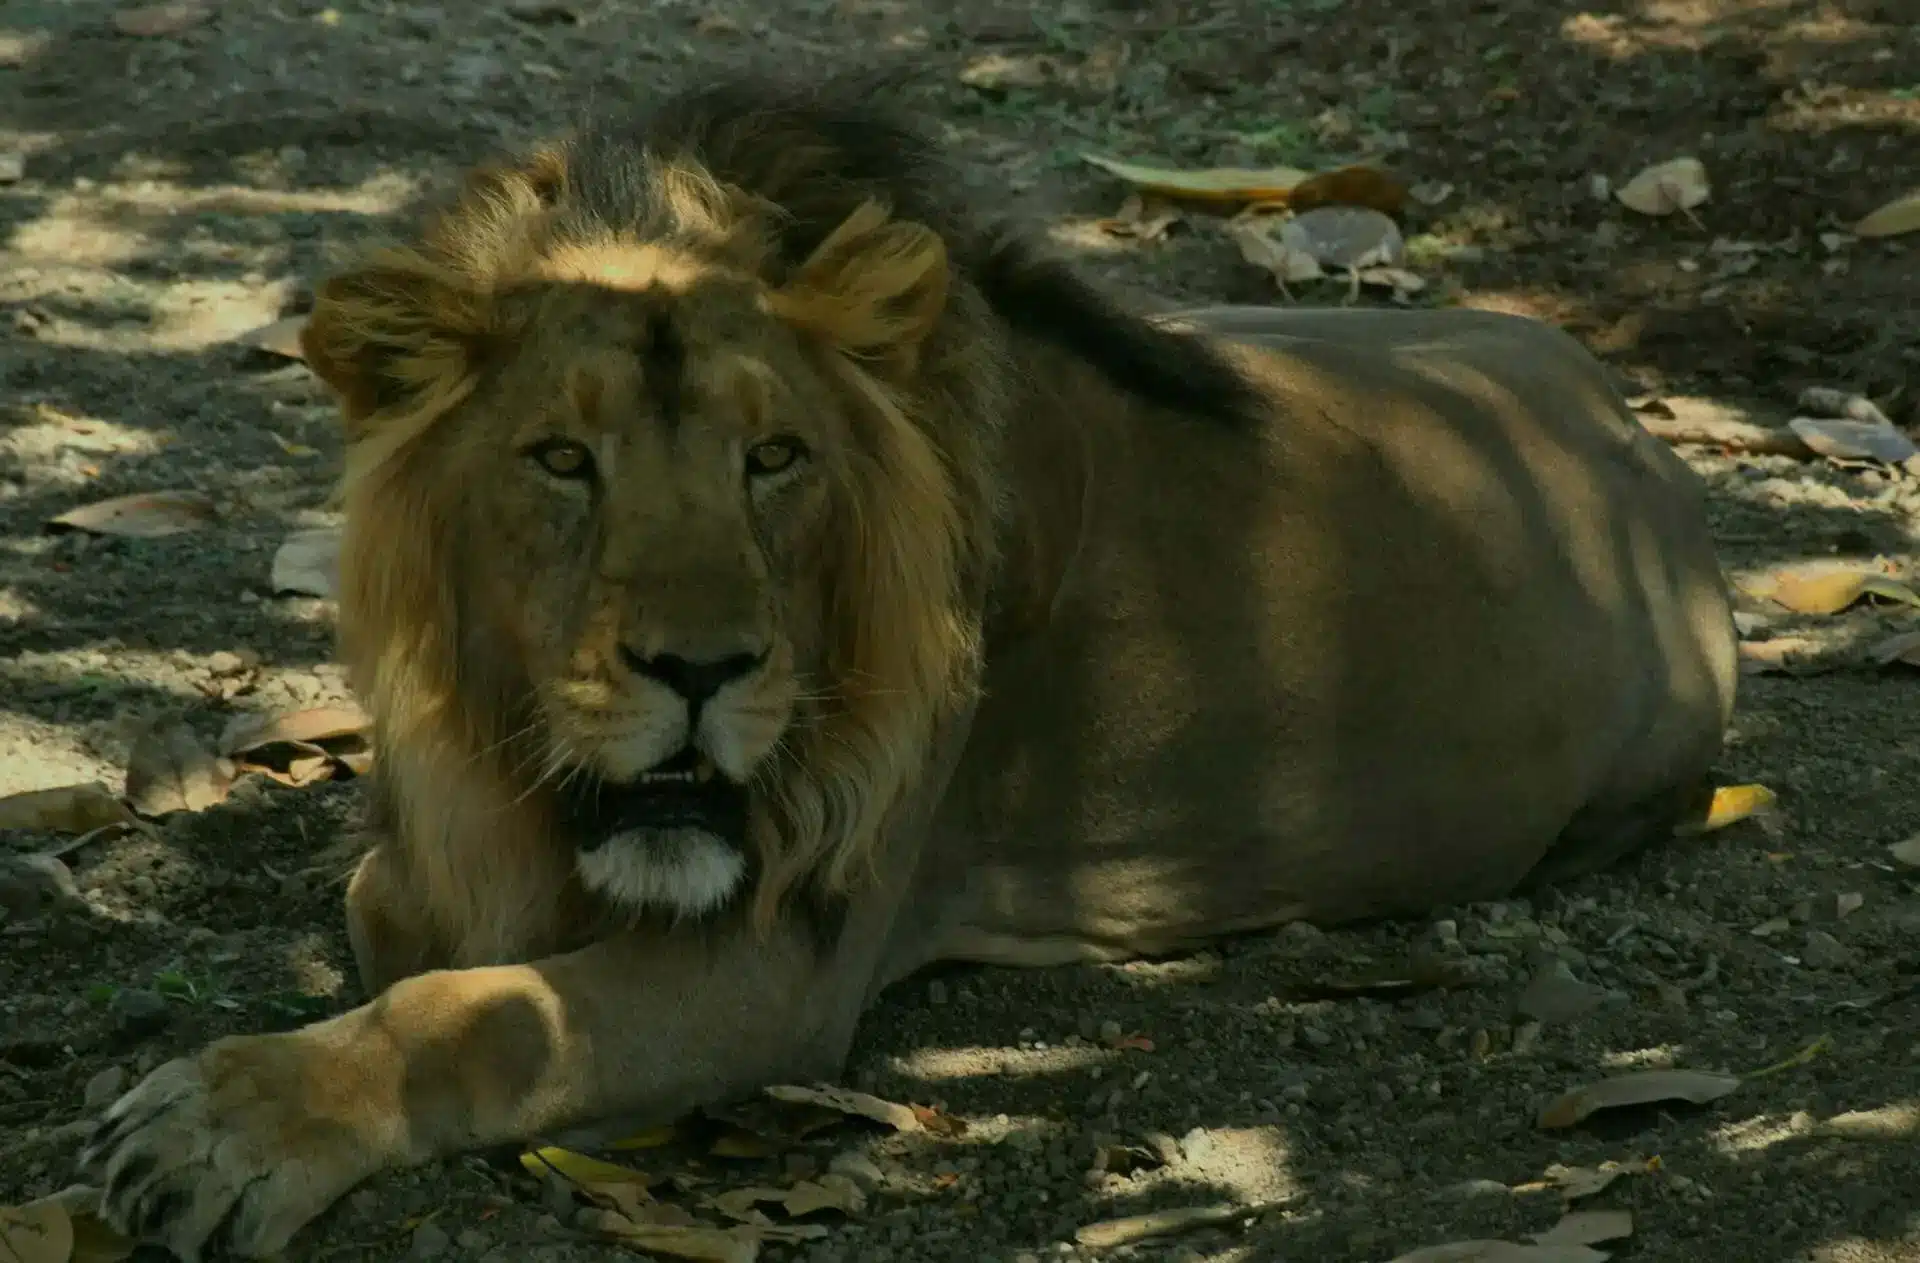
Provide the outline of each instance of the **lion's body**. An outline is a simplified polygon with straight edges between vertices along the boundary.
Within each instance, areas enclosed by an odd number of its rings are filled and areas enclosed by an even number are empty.
[[[247,1253],[271,1250],[352,1182],[380,1167],[605,1118],[660,1118],[779,1079],[834,1073],[878,988],[936,959],[1034,964],[1159,952],[1288,921],[1408,915],[1602,867],[1694,811],[1733,703],[1734,635],[1697,488],[1683,465],[1635,424],[1588,355],[1545,325],[1486,314],[1209,310],[1179,322],[1130,314],[940,203],[949,190],[848,115],[751,110],[753,91],[733,87],[666,110],[615,161],[589,144],[484,178],[419,247],[329,286],[305,337],[310,361],[341,393],[351,439],[342,645],[381,728],[368,843],[347,904],[368,1006],[291,1035],[231,1040],[163,1068],[115,1108],[93,1159],[109,1174],[108,1214],[191,1251],[218,1229]]]

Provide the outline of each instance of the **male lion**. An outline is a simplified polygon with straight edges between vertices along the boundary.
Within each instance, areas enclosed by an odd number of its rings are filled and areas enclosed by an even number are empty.
[[[307,360],[340,397],[347,437],[341,650],[379,727],[367,841],[346,905],[367,1005],[290,1033],[230,1038],[157,1069],[108,1110],[84,1157],[113,1225],[194,1258],[217,1243],[260,1257],[372,1172],[600,1120],[655,1121],[777,1081],[834,1076],[876,991],[935,959],[1034,965],[1183,950],[1228,931],[1420,913],[1603,867],[1694,813],[1733,704],[1735,638],[1695,479],[1633,421],[1593,360],[1545,324],[1485,313],[1211,309],[1176,318],[1135,315],[976,215],[916,132],[838,89],[781,90],[735,81],[587,127],[568,142],[479,175],[419,236],[326,282],[303,335]]]

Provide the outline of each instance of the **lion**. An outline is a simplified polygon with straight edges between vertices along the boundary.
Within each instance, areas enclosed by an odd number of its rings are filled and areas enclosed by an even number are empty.
[[[939,960],[1038,966],[1179,952],[1236,932],[1419,915],[1601,870],[1700,813],[1735,699],[1734,625],[1695,477],[1635,422],[1596,360],[1544,322],[1471,310],[1213,308],[1174,313],[1105,292],[965,197],[919,124],[844,86],[729,81],[591,120],[562,140],[482,169],[405,243],[375,251],[322,286],[301,338],[307,362],[338,398],[346,439],[339,651],[375,723],[379,752],[345,912],[367,1004],[292,1032],[231,1037],[157,1068],[103,1113],[81,1158],[111,1225],[180,1254],[272,1255],[348,1188],[383,1169],[597,1125],[654,1123],[779,1082],[836,1077],[862,1015],[881,988]]]

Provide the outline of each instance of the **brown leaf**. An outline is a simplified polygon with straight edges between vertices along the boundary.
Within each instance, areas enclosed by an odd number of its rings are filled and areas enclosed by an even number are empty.
[[[835,1173],[827,1173],[814,1180],[800,1180],[783,1196],[782,1205],[789,1217],[799,1218],[823,1210],[833,1210],[849,1216],[861,1214],[866,1206],[866,1195],[851,1178]]]
[[[862,1117],[890,1126],[901,1132],[918,1132],[926,1129],[916,1109],[853,1090],[825,1086],[809,1087],[789,1085],[774,1085],[765,1088],[765,1094],[775,1100],[824,1107],[846,1115]]]
[[[266,747],[284,743],[299,748],[319,748],[331,753],[371,741],[372,719],[357,704],[335,703],[274,715],[236,715],[223,732],[219,744],[219,752],[225,756],[256,759]]]
[[[1128,163],[1089,153],[1081,153],[1083,160],[1142,190],[1161,194],[1171,198],[1207,202],[1230,202],[1283,201],[1286,194],[1309,176],[1308,172],[1296,168],[1282,167],[1260,169],[1218,168],[1186,170]]]
[[[1149,242],[1163,240],[1173,225],[1181,221],[1182,215],[1178,208],[1164,199],[1149,194],[1131,193],[1115,215],[1097,221],[1096,227],[1110,235]]]
[[[1469,1240],[1425,1247],[1396,1257],[1389,1263],[1603,1263],[1609,1257],[1606,1253],[1584,1246],[1572,1244],[1541,1245],[1535,1244],[1526,1245],[1497,1240]]]
[[[1570,1211],[1551,1229],[1543,1233],[1534,1234],[1532,1240],[1541,1245],[1576,1245],[1589,1246],[1630,1237],[1633,1231],[1632,1212],[1621,1209]]]
[[[225,799],[236,774],[233,764],[212,754],[189,728],[179,723],[163,722],[147,727],[134,742],[127,769],[126,797],[136,812],[151,819],[183,811],[198,812]]]
[[[1236,243],[1246,261],[1268,272],[1284,293],[1290,284],[1323,278],[1327,274],[1315,258],[1304,250],[1273,235],[1267,217],[1237,217],[1226,226],[1227,235]]]
[[[120,10],[114,14],[113,24],[121,34],[139,37],[160,37],[177,35],[205,21],[213,12],[212,5],[202,0],[173,0],[175,1]]]
[[[1615,191],[1616,198],[1628,208],[1645,215],[1661,216],[1692,210],[1710,197],[1710,182],[1704,166],[1697,158],[1681,157],[1657,164],[1644,169]]]
[[[68,1213],[64,1207],[52,1199],[44,1199],[21,1207],[0,1207],[0,1259],[7,1263],[68,1263],[74,1247],[74,1230]]]
[[[84,834],[118,825],[137,828],[137,821],[125,804],[97,781],[13,794],[0,799],[0,829],[15,829],[74,834]]]
[[[73,509],[50,520],[46,529],[56,532],[76,530],[99,535],[133,538],[155,538],[185,533],[205,527],[218,518],[212,502],[200,493],[188,491],[164,491],[111,498]]]
[[[1367,208],[1390,215],[1399,215],[1409,195],[1406,186],[1383,171],[1363,165],[1354,165],[1312,175],[1295,186],[1286,195],[1286,204],[1298,213],[1324,206],[1346,206]]]
[[[1201,1228],[1230,1223],[1258,1213],[1257,1207],[1210,1205],[1173,1208],[1087,1224],[1075,1230],[1075,1242],[1088,1249],[1102,1250]]]
[[[1861,219],[1853,228],[1854,234],[1861,237],[1874,238],[1893,236],[1920,230],[1920,190],[1915,190],[1880,207]]]
[[[1697,1105],[1711,1103],[1736,1089],[1742,1083],[1738,1077],[1693,1070],[1648,1070],[1609,1078],[1569,1091],[1542,1108],[1537,1118],[1538,1126],[1556,1129],[1572,1127],[1599,1110],[1679,1100]]]
[[[270,574],[271,589],[277,595],[289,594],[331,599],[337,598],[341,533],[334,527],[292,532],[282,543],[273,556]]]

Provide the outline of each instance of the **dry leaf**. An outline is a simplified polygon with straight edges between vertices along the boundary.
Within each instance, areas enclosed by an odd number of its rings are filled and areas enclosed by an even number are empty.
[[[1354,165],[1312,175],[1293,187],[1285,196],[1286,205],[1298,213],[1324,206],[1341,206],[1366,208],[1396,216],[1404,207],[1408,194],[1407,187],[1386,173],[1371,167]]]
[[[1893,860],[1906,867],[1920,868],[1920,835],[1889,845],[1888,850]]]
[[[610,1151],[633,1151],[657,1148],[668,1144],[677,1138],[678,1132],[674,1125],[666,1124],[647,1129],[609,1142],[603,1147]]]
[[[119,1263],[133,1253],[137,1243],[117,1233],[98,1218],[99,1190],[87,1185],[73,1185],[28,1205],[30,1209],[45,1203],[55,1203],[67,1213],[72,1227],[73,1243],[67,1263]],[[0,1263],[11,1263],[1,1255]]]
[[[13,794],[0,799],[0,829],[15,829],[74,834],[84,834],[118,825],[137,828],[137,821],[125,804],[97,781]]]
[[[338,574],[341,534],[337,528],[321,528],[293,532],[283,542],[273,557],[270,575],[271,588],[276,595],[291,594],[333,599],[338,593]]]
[[[1699,827],[1699,832],[1711,832],[1774,809],[1777,804],[1777,795],[1764,785],[1755,784],[1716,787],[1705,821]]]
[[[257,759],[266,747],[280,744],[319,748],[332,753],[368,742],[372,733],[372,719],[354,703],[336,703],[273,715],[248,714],[236,715],[222,732],[218,752],[229,757]]]
[[[1565,962],[1556,960],[1535,972],[1516,1000],[1516,1011],[1543,1024],[1570,1021],[1598,1009],[1606,1000],[1606,989],[1577,980]]]
[[[217,514],[210,500],[195,491],[163,491],[112,498],[73,509],[50,520],[46,527],[52,531],[77,530],[93,534],[133,538],[154,538],[174,535],[199,529],[215,521]]]
[[[1820,416],[1886,425],[1892,425],[1891,421],[1882,410],[1867,397],[1856,392],[1824,386],[1810,386],[1803,389],[1796,398],[1800,407]]]
[[[1083,160],[1142,190],[1174,198],[1211,202],[1282,201],[1293,188],[1309,178],[1310,173],[1296,168],[1282,167],[1259,169],[1233,168],[1215,168],[1184,170],[1128,163],[1089,153],[1081,153]]]
[[[1596,1167],[1572,1167],[1556,1164],[1548,1167],[1545,1174],[1552,1186],[1569,1202],[1598,1194],[1628,1171],[1617,1163],[1608,1162]]]
[[[1613,1077],[1569,1091],[1540,1110],[1536,1123],[1543,1128],[1568,1128],[1600,1110],[1671,1101],[1682,1101],[1698,1105],[1710,1103],[1732,1092],[1742,1083],[1738,1077],[1693,1070],[1650,1070]]]
[[[1310,254],[1270,236],[1260,219],[1245,217],[1227,224],[1226,232],[1238,245],[1246,261],[1267,271],[1284,291],[1288,285],[1324,277],[1326,273]]]
[[[1389,1263],[1603,1263],[1609,1257],[1606,1253],[1576,1244],[1526,1245],[1497,1240],[1469,1240],[1425,1247],[1396,1257]]]
[[[282,319],[241,334],[236,340],[241,344],[291,359],[304,360],[300,337],[308,318],[302,315]]]
[[[1297,215],[1281,224],[1278,234],[1280,242],[1310,256],[1322,266],[1353,270],[1397,265],[1404,254],[1404,240],[1396,222],[1385,213],[1362,207],[1328,206]]]
[[[1096,227],[1110,235],[1150,242],[1164,239],[1170,228],[1182,219],[1181,211],[1165,200],[1149,194],[1132,193],[1114,215],[1097,221]]]
[[[1852,230],[1855,235],[1866,238],[1888,237],[1920,230],[1920,190],[1915,190],[1880,207],[1860,220]]]
[[[170,2],[120,10],[114,14],[113,24],[120,33],[140,37],[161,37],[179,34],[204,21],[212,15],[212,6],[203,0],[177,0]]]
[[[146,818],[155,818],[183,811],[200,812],[226,798],[236,774],[233,764],[212,754],[189,728],[181,724],[164,722],[146,727],[133,744],[127,768],[126,796],[133,809]]]
[[[1794,612],[1813,615],[1830,615],[1842,611],[1869,594],[1920,607],[1920,595],[1883,572],[1847,566],[1810,565],[1781,571],[1755,582],[1749,589],[1752,595],[1769,599]]]
[[[983,91],[1005,91],[1011,89],[1029,89],[1045,87],[1069,77],[1059,58],[1044,54],[1010,54],[991,52],[974,57],[956,76],[961,84]]]
[[[1630,1211],[1618,1209],[1570,1211],[1551,1230],[1533,1235],[1532,1240],[1541,1245],[1595,1245],[1632,1236],[1633,1219]]]
[[[1615,191],[1616,198],[1628,208],[1645,215],[1662,216],[1679,211],[1689,211],[1709,199],[1710,183],[1704,165],[1693,157],[1681,157],[1647,167]]]
[[[1257,1208],[1212,1205],[1169,1209],[1102,1221],[1082,1226],[1075,1231],[1075,1242],[1088,1249],[1101,1250],[1204,1227],[1230,1223],[1258,1213]]]
[[[710,1156],[740,1160],[759,1160],[776,1156],[789,1146],[789,1142],[783,1139],[765,1137],[743,1129],[733,1128],[716,1137],[707,1150]]]
[[[1838,460],[1876,460],[1891,464],[1900,464],[1920,452],[1912,440],[1888,423],[1829,418],[1795,417],[1788,422],[1788,427],[1811,449],[1819,455]]]
[[[890,1126],[902,1132],[918,1132],[926,1129],[916,1110],[868,1094],[841,1088],[774,1085],[765,1088],[765,1094],[775,1100],[789,1103],[819,1106],[847,1115],[862,1117]]]
[[[67,1210],[54,1199],[43,1199],[22,1207],[0,1207],[0,1259],[7,1263],[68,1263],[74,1247],[74,1230]]]
[[[601,1230],[644,1252],[711,1263],[755,1263],[759,1254],[759,1240],[752,1229],[728,1230],[703,1226],[683,1227],[629,1223],[622,1225],[604,1224]]]
[[[572,1183],[587,1187],[621,1184],[636,1184],[644,1188],[652,1183],[653,1177],[644,1172],[555,1146],[523,1151],[519,1160],[524,1169],[540,1178],[553,1171]]]

